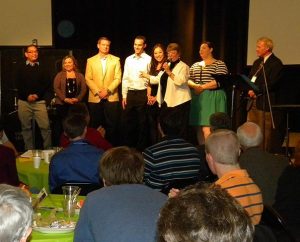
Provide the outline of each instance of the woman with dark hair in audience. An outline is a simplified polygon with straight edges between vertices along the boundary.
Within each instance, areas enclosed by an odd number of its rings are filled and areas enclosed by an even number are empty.
[[[158,121],[159,109],[158,104],[156,98],[158,88],[158,84],[149,84],[148,91],[147,89],[148,103],[148,118],[147,116],[149,127],[149,131],[150,145],[151,145],[155,144],[158,140]],[[159,43],[155,45],[154,46],[152,50],[152,57],[150,65],[150,69],[149,74],[145,72],[141,72],[141,76],[150,80],[155,78],[159,73],[159,72],[163,70],[163,63],[165,63],[167,58],[166,57],[165,47],[161,44]]]
[[[57,113],[57,124],[54,129],[54,138],[57,142],[62,131],[62,121],[65,117],[68,111],[68,108],[72,105],[82,101],[85,95],[87,90],[83,74],[78,71],[77,66],[77,62],[74,56],[68,55],[63,58],[62,63],[62,70],[55,76],[53,86],[54,84],[55,100],[55,105]]]
[[[217,82],[212,75],[214,74],[221,75],[228,73],[227,68],[224,62],[220,60],[215,59],[213,55],[213,50],[212,42],[205,42],[201,43],[199,53],[202,60],[193,64],[190,69],[190,73],[189,86],[192,90],[192,96],[190,118],[189,124],[197,128],[197,138],[199,145],[204,145],[205,140],[211,132],[210,127],[209,118],[211,114],[218,112],[226,112],[226,106],[227,104],[225,91],[220,88]]]

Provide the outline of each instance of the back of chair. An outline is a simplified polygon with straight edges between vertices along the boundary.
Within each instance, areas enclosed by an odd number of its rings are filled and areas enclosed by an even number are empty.
[[[261,221],[260,223],[267,226],[271,228],[276,237],[278,241],[291,242],[296,242],[295,238],[288,228],[288,227],[285,221],[280,215],[272,206],[268,205],[265,204],[262,216]]]
[[[81,188],[80,194],[78,195],[82,196],[86,196],[89,193],[95,190],[97,190],[103,187],[103,183],[100,184],[86,183],[68,182],[57,188],[52,192],[55,194],[62,194],[62,187],[65,186],[77,186]]]

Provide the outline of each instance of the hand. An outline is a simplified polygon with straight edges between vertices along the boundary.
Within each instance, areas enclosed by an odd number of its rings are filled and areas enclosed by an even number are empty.
[[[31,94],[27,97],[27,101],[30,102],[35,102],[38,98],[39,97],[35,94]]]
[[[97,129],[97,130],[101,135],[104,139],[105,136],[105,132],[106,133],[105,129],[101,126],[100,125]]]
[[[143,78],[145,78],[150,79],[150,75],[146,72],[142,71],[140,73],[140,77]]]
[[[122,105],[123,111],[126,107],[127,103],[127,99],[125,98],[123,98],[122,103]]]
[[[98,94],[100,98],[100,99],[104,99],[107,98],[108,94],[108,92],[106,88],[102,89],[98,92]]]
[[[204,90],[202,86],[200,85],[196,85],[194,88],[194,92],[198,95],[202,93]]]
[[[79,102],[78,98],[71,98],[72,105],[73,104],[78,103]]]
[[[163,68],[167,73],[171,71],[170,70],[169,63],[165,62],[163,65]]]
[[[151,105],[155,104],[156,100],[156,97],[154,96],[148,96],[148,100],[147,104],[150,105]]]
[[[249,97],[253,99],[256,99],[256,95],[254,91],[253,90],[249,90],[248,93]]]
[[[169,191],[168,196],[169,198],[173,198],[177,196],[178,196],[178,195],[180,191],[181,190],[173,188]]]
[[[72,98],[65,98],[64,101],[65,103],[70,104],[74,104],[72,100]]]

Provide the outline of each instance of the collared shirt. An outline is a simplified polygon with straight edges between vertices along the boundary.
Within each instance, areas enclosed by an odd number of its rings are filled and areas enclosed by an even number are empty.
[[[106,70],[106,66],[107,60],[106,56],[101,58],[100,59],[102,67],[102,73],[104,74]]]
[[[39,62],[31,62],[28,60],[26,60],[26,65],[32,65],[30,66],[39,65]]]
[[[149,73],[150,67],[151,57],[145,53],[142,53],[139,57],[134,54],[126,58],[124,68],[124,72],[122,82],[122,94],[123,98],[127,98],[127,96],[128,90],[145,90],[147,87],[149,82],[148,79],[140,77],[141,71]]]

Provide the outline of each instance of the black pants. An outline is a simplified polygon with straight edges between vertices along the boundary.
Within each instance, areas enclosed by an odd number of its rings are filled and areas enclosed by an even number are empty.
[[[123,111],[122,126],[122,140],[123,144],[130,147],[134,147],[141,151],[145,149],[147,144],[148,137],[147,122],[146,116],[147,96],[147,90],[134,90],[136,91],[129,90],[127,96],[127,103],[126,107]]]
[[[102,126],[104,128],[106,132],[105,137],[113,146],[115,146],[119,145],[119,130],[120,108],[120,104],[118,101],[114,102],[110,102],[106,100],[101,100],[101,102],[97,103],[89,103],[89,108],[91,120],[90,121],[90,126],[94,128],[99,128],[97,127]]]
[[[55,114],[52,119],[52,145],[55,146],[59,146],[60,144],[60,137],[63,132],[63,124],[62,126],[63,121],[65,118],[67,116],[70,105],[66,104],[61,105],[57,104],[56,106],[55,104],[55,110],[56,108]]]
[[[169,117],[175,118],[176,120],[175,124],[176,123],[178,127],[176,129],[180,130],[178,132],[178,136],[180,136],[182,138],[187,140],[188,138],[188,129],[189,119],[190,105],[190,101],[188,101],[174,107],[168,107],[166,103],[162,103],[160,112],[160,116],[164,117],[166,114],[167,113]]]

